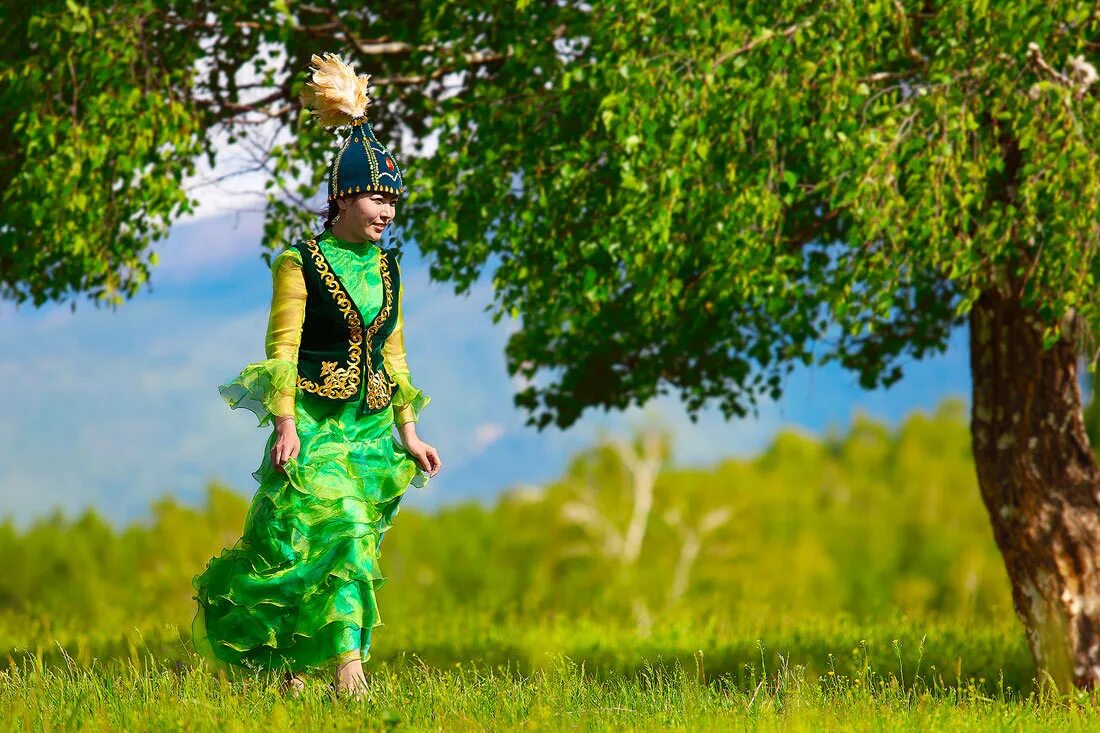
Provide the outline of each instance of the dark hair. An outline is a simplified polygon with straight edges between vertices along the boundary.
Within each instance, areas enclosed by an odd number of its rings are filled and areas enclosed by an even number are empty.
[[[317,215],[324,218],[324,229],[331,229],[334,219],[339,212],[338,200],[334,199],[327,203],[327,205],[318,211]]]

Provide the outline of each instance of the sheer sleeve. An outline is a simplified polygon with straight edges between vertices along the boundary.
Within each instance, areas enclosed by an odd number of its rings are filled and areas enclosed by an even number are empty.
[[[398,385],[392,401],[392,406],[396,425],[401,425],[408,422],[417,422],[422,409],[429,404],[431,398],[412,384],[404,342],[403,304],[405,288],[402,279],[398,278],[402,283],[398,299],[398,308],[396,325],[383,346],[382,353],[386,370]]]
[[[233,408],[246,408],[258,417],[261,426],[271,423],[275,417],[294,417],[297,392],[297,356],[305,313],[306,290],[300,253],[291,247],[275,258],[272,265],[273,289],[265,342],[265,360],[247,365],[235,378],[220,386],[219,391],[226,402]]]

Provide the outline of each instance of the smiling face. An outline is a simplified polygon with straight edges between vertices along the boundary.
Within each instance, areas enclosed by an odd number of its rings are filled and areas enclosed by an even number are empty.
[[[354,241],[366,239],[376,242],[380,239],[385,228],[390,225],[395,215],[398,197],[390,193],[373,191],[337,200],[341,211],[339,219],[333,226],[333,233],[342,238]]]

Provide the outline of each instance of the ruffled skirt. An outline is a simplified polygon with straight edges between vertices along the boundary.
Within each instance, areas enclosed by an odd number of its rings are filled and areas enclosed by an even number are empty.
[[[295,404],[296,426],[301,443],[300,456],[285,463],[285,473],[274,469],[269,459],[276,433],[269,438],[260,468],[253,475],[259,483],[239,542],[210,561],[204,572],[194,578],[198,608],[192,631],[196,649],[209,659],[253,668],[296,670],[324,665],[353,652],[368,660],[372,629],[382,624],[375,595],[386,580],[379,565],[381,538],[392,525],[402,497],[409,485],[425,486],[429,478],[393,434],[393,411],[358,416],[356,403],[335,403],[302,393]]]

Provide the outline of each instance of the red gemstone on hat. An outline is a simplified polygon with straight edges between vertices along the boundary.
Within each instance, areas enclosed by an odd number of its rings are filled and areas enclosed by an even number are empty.
[[[387,157],[385,159],[386,166],[387,164],[388,169],[392,171],[394,168],[394,164],[391,158]]]

